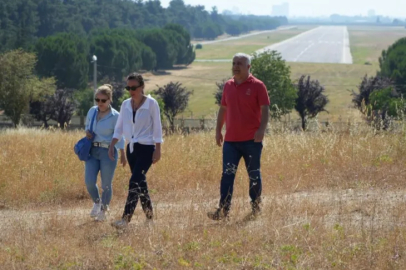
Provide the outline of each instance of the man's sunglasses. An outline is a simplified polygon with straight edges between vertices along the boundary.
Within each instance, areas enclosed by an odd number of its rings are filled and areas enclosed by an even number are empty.
[[[134,91],[138,89],[138,88],[142,86],[143,85],[138,85],[140,86],[135,86],[129,87],[131,86],[126,86],[125,89],[129,91]]]
[[[98,104],[99,102],[106,103],[107,101],[107,99],[103,99],[95,98],[95,100]]]

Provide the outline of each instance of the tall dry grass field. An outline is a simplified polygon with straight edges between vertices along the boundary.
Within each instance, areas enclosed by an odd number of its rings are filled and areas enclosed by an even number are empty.
[[[244,218],[249,212],[248,181],[246,173],[241,167],[237,173],[231,218],[229,222],[215,222],[208,219],[205,214],[216,206],[219,194],[218,190],[221,171],[221,149],[215,145],[213,133],[202,133],[186,136],[176,135],[165,138],[162,160],[149,171],[148,179],[156,214],[155,224],[145,224],[145,219],[139,208],[127,231],[119,233],[107,223],[95,223],[88,215],[92,205],[84,185],[84,164],[77,159],[72,150],[73,144],[84,134],[77,132],[22,130],[8,130],[0,132],[0,269],[317,269],[406,269],[406,201],[405,192],[406,138],[404,133],[379,133],[363,128],[350,126],[347,132],[325,132],[301,134],[271,132],[266,138],[262,162],[264,198],[262,215],[252,222]],[[125,202],[130,169],[118,167],[113,184],[114,191],[109,220],[120,217]]]

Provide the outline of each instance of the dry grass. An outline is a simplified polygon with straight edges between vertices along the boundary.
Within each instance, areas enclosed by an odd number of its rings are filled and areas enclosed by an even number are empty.
[[[25,130],[0,132],[0,165],[2,169],[0,179],[0,269],[7,269],[406,269],[405,189],[406,139],[404,133],[378,133],[351,125],[346,132],[310,133],[306,134],[272,133],[266,137],[262,165],[264,192],[263,214],[255,221],[243,220],[249,209],[247,174],[240,168],[237,175],[232,216],[230,223],[218,223],[208,220],[205,215],[217,204],[222,152],[214,144],[212,133],[200,133],[184,137],[179,135],[167,137],[163,149],[163,160],[147,174],[157,217],[154,225],[145,225],[143,216],[139,208],[127,232],[119,233],[105,223],[93,223],[87,215],[92,204],[85,190],[83,175],[83,164],[77,160],[72,151],[73,144],[82,134],[77,132]],[[119,217],[125,201],[129,169],[118,168],[114,182],[114,192],[110,219]]]

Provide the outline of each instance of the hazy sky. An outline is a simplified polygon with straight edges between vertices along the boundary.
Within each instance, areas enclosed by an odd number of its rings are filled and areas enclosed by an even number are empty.
[[[233,10],[231,9],[236,8],[242,13],[270,15],[272,9],[272,5],[279,4],[285,2],[289,2],[290,6],[290,16],[328,16],[333,13],[337,13],[345,15],[367,15],[368,9],[374,9],[378,15],[406,18],[406,0],[320,0],[290,0],[286,1],[282,0],[230,0],[184,0],[185,4],[196,5],[204,5],[209,11],[212,6],[217,6],[221,13],[224,9]],[[168,6],[170,0],[161,0],[161,2],[164,7]]]

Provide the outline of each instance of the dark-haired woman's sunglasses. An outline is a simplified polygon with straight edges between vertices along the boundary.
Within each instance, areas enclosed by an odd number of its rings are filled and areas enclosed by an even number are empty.
[[[133,87],[126,86],[125,89],[129,91],[134,91],[138,89],[141,85],[139,86],[131,86]]]
[[[107,99],[101,99],[95,98],[95,100],[98,104],[99,102],[106,103],[107,101]]]

